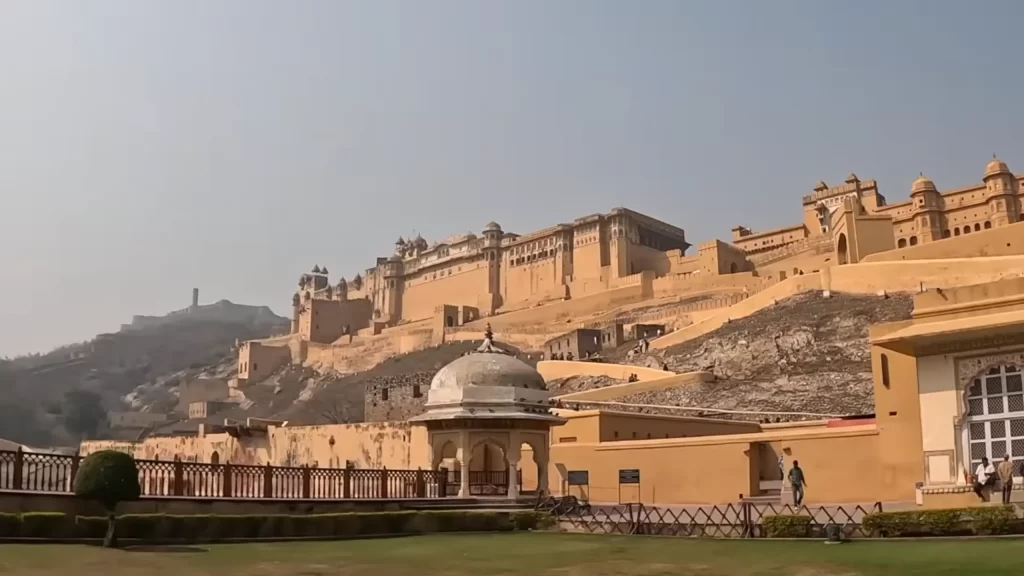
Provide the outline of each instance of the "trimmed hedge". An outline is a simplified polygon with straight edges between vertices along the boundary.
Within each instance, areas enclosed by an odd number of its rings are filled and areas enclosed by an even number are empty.
[[[1024,523],[1017,517],[1013,506],[998,506],[954,509],[886,512],[868,514],[863,520],[863,529],[873,536],[880,537],[949,536],[1015,534],[1024,533]]]
[[[309,515],[201,515],[184,516],[160,514],[122,515],[117,518],[117,531],[125,539],[209,542],[228,539],[315,537],[348,537],[362,535],[416,534],[440,532],[481,532],[527,530],[550,527],[551,515],[529,511],[507,512],[443,511],[402,511],[396,512],[348,513]],[[0,537],[45,538],[103,538],[107,528],[107,517],[70,517],[60,513],[28,513],[20,515],[0,513]]]
[[[772,515],[764,517],[763,523],[765,534],[768,538],[802,538],[809,537],[813,519],[809,516],[799,515]]]

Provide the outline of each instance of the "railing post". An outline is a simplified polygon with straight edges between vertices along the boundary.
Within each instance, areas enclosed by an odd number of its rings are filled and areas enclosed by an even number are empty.
[[[416,477],[415,494],[416,498],[425,498],[426,494],[426,489],[425,482],[424,473],[422,469],[418,468],[416,473]]]
[[[70,478],[68,484],[67,492],[73,492],[75,480],[77,476],[81,458],[77,452],[72,456],[70,474]]]
[[[180,458],[175,457],[173,465],[173,489],[172,491],[174,496],[183,496],[184,490],[183,463]]]
[[[273,470],[271,464],[268,462],[264,469],[263,484],[263,498],[269,499],[273,497]]]
[[[382,499],[388,498],[388,470],[386,468],[382,468],[380,476],[380,493],[379,497]]]
[[[223,497],[228,498],[233,497],[233,491],[232,468],[229,462],[223,465],[223,482],[222,491]]]
[[[351,472],[350,468],[346,466],[343,470],[342,479],[343,477],[343,499],[351,499]]]
[[[23,490],[24,473],[23,475],[24,467],[24,453],[21,446],[18,446],[15,456],[13,475],[13,490]]]
[[[302,498],[307,499],[311,498],[311,471],[309,465],[303,465],[302,470]]]
[[[752,517],[750,508],[751,504],[748,502],[741,502],[743,509],[743,537],[748,538],[753,538],[753,527],[751,524],[751,519]]]

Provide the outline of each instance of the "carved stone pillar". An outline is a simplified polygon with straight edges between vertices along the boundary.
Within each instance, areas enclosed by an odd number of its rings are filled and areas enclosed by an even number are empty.
[[[460,469],[460,486],[458,496],[460,498],[468,498],[470,495],[470,478],[469,465],[472,457],[471,450],[469,443],[469,431],[463,430],[458,433],[458,438],[456,456]]]

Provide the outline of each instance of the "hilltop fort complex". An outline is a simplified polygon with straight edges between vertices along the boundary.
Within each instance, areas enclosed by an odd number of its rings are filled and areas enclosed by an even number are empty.
[[[568,473],[588,471],[585,495],[600,502],[622,497],[617,472],[639,469],[645,479],[631,498],[664,504],[733,502],[737,496],[777,498],[784,485],[777,461],[798,458],[816,485],[807,500],[827,503],[891,501],[944,505],[974,498],[964,476],[984,456],[1024,461],[1024,406],[1020,369],[1024,361],[1024,238],[1022,178],[993,158],[974,187],[943,191],[923,175],[909,186],[909,200],[890,205],[875,182],[851,174],[837,187],[820,182],[803,198],[799,223],[761,233],[737,225],[730,242],[710,240],[692,246],[683,228],[622,207],[522,235],[491,221],[479,231],[431,243],[421,237],[397,239],[393,252],[356,274],[333,280],[319,265],[298,278],[288,334],[239,343],[236,374],[207,384],[199,380],[181,388],[181,405],[198,431],[132,442],[85,442],[84,452],[111,446],[150,458],[308,466],[524,472],[524,483],[504,486],[512,497],[528,486],[557,493],[572,492]],[[316,403],[330,379],[346,397],[352,417],[305,421],[294,405]],[[698,465],[679,470],[677,462],[714,463],[716,481],[709,484]],[[301,383],[286,403],[276,400],[296,370]],[[453,360],[480,345],[492,328],[498,343],[487,338],[478,360]],[[247,419],[263,401],[278,407]],[[519,359],[493,359],[495,345]],[[535,472],[519,465],[533,459]]]

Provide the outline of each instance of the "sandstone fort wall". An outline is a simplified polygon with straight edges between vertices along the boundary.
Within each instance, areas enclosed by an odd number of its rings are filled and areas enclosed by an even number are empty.
[[[459,306],[468,306],[477,307],[480,303],[480,296],[488,293],[489,272],[488,263],[482,260],[458,265],[454,270],[448,269],[444,278],[428,279],[416,279],[407,281],[402,299],[402,316],[410,320],[419,320],[432,317],[437,306],[441,303]]]
[[[943,239],[932,242],[870,255],[862,259],[862,262],[871,262],[942,259],[949,258],[963,258],[999,256],[1024,255],[1024,223],[1016,223],[1003,227],[990,229],[965,235]]]

